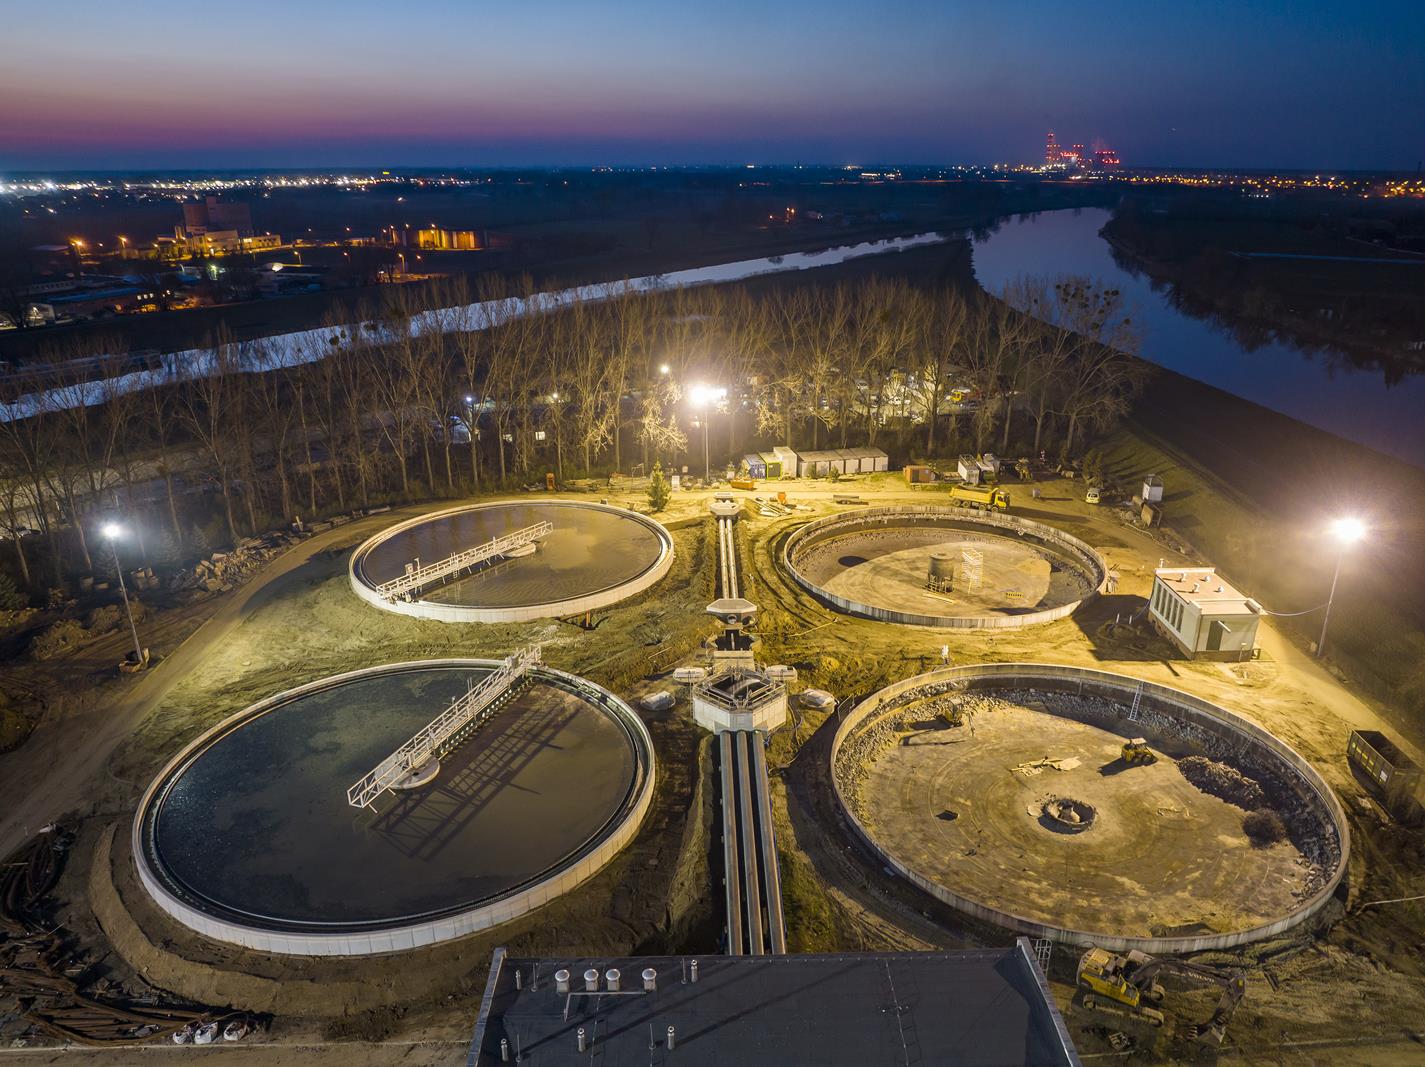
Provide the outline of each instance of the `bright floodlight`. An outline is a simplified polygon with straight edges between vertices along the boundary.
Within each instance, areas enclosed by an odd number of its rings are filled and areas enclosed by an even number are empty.
[[[695,385],[690,391],[690,400],[693,405],[700,408],[705,407],[711,398],[712,392],[709,388],[703,385]]]
[[[106,539],[112,540],[118,538],[122,532],[122,528],[116,523],[110,522],[104,524],[101,529],[101,532]]]
[[[1362,539],[1367,531],[1365,524],[1361,519],[1354,517],[1343,517],[1335,520],[1332,524],[1331,530],[1335,537],[1343,544],[1352,544]]]
[[[659,370],[660,374],[665,375],[669,374],[671,369],[669,365],[665,363],[660,366]]]
[[[464,399],[466,404],[473,404],[474,400],[474,397],[470,395],[466,395]]]

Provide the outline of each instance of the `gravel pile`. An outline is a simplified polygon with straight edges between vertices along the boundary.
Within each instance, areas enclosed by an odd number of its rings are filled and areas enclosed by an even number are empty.
[[[1188,781],[1200,790],[1250,812],[1255,812],[1267,806],[1267,798],[1264,791],[1257,781],[1244,775],[1234,767],[1200,756],[1189,756],[1178,761],[1179,770]]]

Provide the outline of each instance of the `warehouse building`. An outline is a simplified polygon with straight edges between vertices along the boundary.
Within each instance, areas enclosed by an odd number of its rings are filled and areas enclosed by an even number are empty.
[[[652,1064],[704,1067],[731,1064],[815,1064],[832,1067],[906,1063],[954,1064],[958,1067],[1055,1067],[1080,1063],[1028,940],[1022,938],[1008,949],[947,952],[824,955],[515,959],[496,949],[475,1027],[466,1067],[528,1062],[550,1065],[599,1063],[607,1067],[647,1067]]]
[[[1258,625],[1262,612],[1260,605],[1225,582],[1212,567],[1160,567],[1156,571],[1149,603],[1149,615],[1156,629],[1189,657],[1228,659],[1250,659],[1256,651]]]

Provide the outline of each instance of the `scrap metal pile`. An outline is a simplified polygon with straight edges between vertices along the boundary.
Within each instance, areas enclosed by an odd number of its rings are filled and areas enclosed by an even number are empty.
[[[161,1003],[156,995],[129,996],[107,979],[89,980],[95,969],[77,950],[67,930],[47,920],[51,894],[60,876],[73,835],[56,825],[45,828],[0,863],[0,1001],[13,1001],[30,1034],[96,1047],[112,1046],[168,1036],[217,1023],[238,1022],[246,1029],[249,1020],[230,1012]],[[22,1034],[17,1042],[28,1043],[28,1037]]]

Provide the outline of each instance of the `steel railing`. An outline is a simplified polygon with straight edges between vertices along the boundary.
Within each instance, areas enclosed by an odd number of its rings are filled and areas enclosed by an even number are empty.
[[[488,710],[532,668],[541,662],[541,647],[532,645],[506,658],[499,668],[470,687],[466,694],[458,698],[439,716],[419,731],[371,771],[348,789],[347,796],[349,805],[363,809],[369,807],[380,795],[441,751],[451,740]]]
[[[441,561],[412,569],[394,579],[377,585],[376,590],[379,596],[388,601],[394,601],[442,580],[460,571],[548,536],[554,530],[551,522],[543,521],[532,526],[495,538],[484,544],[456,553]]]

